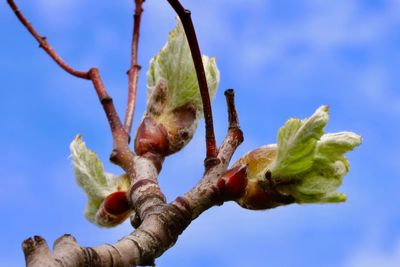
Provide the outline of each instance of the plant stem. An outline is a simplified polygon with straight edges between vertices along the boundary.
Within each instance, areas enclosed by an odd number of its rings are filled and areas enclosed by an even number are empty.
[[[207,161],[213,161],[217,157],[218,151],[216,145],[213,123],[213,118],[212,113],[211,104],[207,82],[204,67],[200,50],[194,27],[192,22],[190,10],[185,9],[178,0],[168,0],[168,1],[177,14],[181,20],[184,28],[191,52],[196,72],[200,90],[203,105],[203,109],[205,121],[206,134],[206,158],[205,163],[207,169]]]
[[[125,120],[124,125],[126,130],[129,135],[131,133],[135,109],[136,104],[136,100],[138,81],[139,74],[141,67],[138,63],[138,50],[140,31],[141,16],[143,11],[142,5],[145,0],[135,0],[135,7],[134,22],[132,42],[131,49],[131,65],[128,71],[128,97],[125,115]]]

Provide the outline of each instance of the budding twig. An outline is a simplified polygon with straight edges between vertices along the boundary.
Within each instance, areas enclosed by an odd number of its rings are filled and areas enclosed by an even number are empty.
[[[44,49],[47,54],[63,69],[70,74],[76,77],[88,80],[91,80],[105,112],[111,129],[114,145],[113,152],[111,156],[111,160],[125,169],[129,168],[130,162],[132,159],[133,155],[129,150],[128,146],[129,136],[124,128],[113,104],[112,99],[108,94],[102,81],[101,77],[97,68],[92,68],[86,72],[76,70],[67,64],[57,53],[51,45],[47,42],[46,38],[41,36],[34,28],[31,23],[27,20],[13,0],[7,0],[7,2],[20,21],[25,27],[39,43],[39,47]]]
[[[138,63],[138,49],[140,30],[141,17],[143,10],[142,5],[145,0],[135,0],[135,7],[134,22],[132,42],[131,55],[131,65],[128,71],[128,98],[126,110],[125,115],[125,120],[124,125],[126,130],[129,135],[130,131],[131,133],[133,121],[135,108],[136,104],[136,100],[138,81],[139,74],[141,67]]]
[[[185,9],[178,0],[168,0],[168,1],[175,11],[181,20],[185,31],[193,59],[198,81],[203,105],[203,109],[205,121],[206,133],[206,165],[208,160],[216,158],[218,153],[216,145],[213,123],[213,119],[210,99],[206,77],[202,59],[200,50],[195,31],[192,21],[191,16],[190,10]]]

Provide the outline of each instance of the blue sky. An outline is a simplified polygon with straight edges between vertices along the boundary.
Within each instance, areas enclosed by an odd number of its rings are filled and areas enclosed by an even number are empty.
[[[226,113],[223,92],[226,88],[235,88],[240,119],[246,140],[236,153],[235,158],[256,147],[275,142],[277,129],[290,117],[306,117],[322,104],[330,105],[331,119],[326,131],[352,130],[365,138],[362,146],[349,154],[351,170],[340,190],[348,195],[347,203],[336,205],[293,205],[263,212],[243,210],[233,202],[208,211],[190,225],[174,247],[157,260],[158,266],[320,266],[360,267],[379,266],[392,267],[400,265],[400,156],[398,151],[400,130],[400,79],[398,74],[400,63],[400,2],[395,0],[385,1],[309,0],[303,1],[271,0],[206,0],[200,1],[188,0],[183,3],[192,11],[203,53],[216,56],[221,75],[220,87],[213,104],[217,137],[220,143],[226,132]],[[128,223],[112,230],[98,229],[82,217],[86,199],[75,183],[69,158],[69,144],[76,134],[81,133],[89,146],[104,160],[107,170],[118,173],[119,169],[107,162],[111,146],[111,138],[104,114],[90,83],[70,76],[61,70],[38,48],[36,43],[16,19],[3,1],[0,5],[0,72],[1,95],[0,116],[2,123],[0,134],[0,208],[2,215],[0,253],[0,266],[22,266],[24,261],[20,245],[22,240],[36,234],[42,235],[51,243],[63,233],[72,233],[82,245],[90,246],[113,242],[132,231]],[[21,8],[36,27],[71,65],[83,70],[96,66],[100,68],[106,85],[121,113],[124,109],[131,33],[132,1],[92,1],[62,0],[54,1],[19,1]],[[139,89],[135,126],[145,107],[145,74],[150,59],[162,47],[175,23],[174,15],[165,1],[146,0],[139,59],[143,67]],[[160,183],[169,200],[189,190],[200,178],[205,151],[203,143],[203,124],[191,143],[182,152],[167,159],[160,177]]]

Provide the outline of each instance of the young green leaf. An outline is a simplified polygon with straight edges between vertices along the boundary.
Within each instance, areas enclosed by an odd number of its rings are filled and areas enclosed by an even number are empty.
[[[105,198],[112,193],[118,191],[127,191],[130,185],[130,181],[128,177],[124,175],[118,176],[105,172],[102,162],[99,159],[96,153],[88,149],[82,139],[81,135],[78,135],[71,143],[70,148],[74,170],[77,183],[85,192],[88,198],[88,203],[85,210],[85,217],[91,222],[96,224],[96,214]]]
[[[190,50],[181,20],[177,19],[177,26],[169,35],[168,41],[158,54],[150,62],[150,68],[148,72],[147,84],[148,92],[148,99],[150,99],[155,90],[156,86],[161,82],[165,82],[167,87],[167,112],[189,103],[195,106],[199,113],[202,111],[202,105],[198,82]],[[202,57],[211,100],[214,96],[219,83],[220,75],[217,67],[215,58],[210,58],[204,55]]]
[[[286,179],[293,176],[295,174],[300,173],[308,169],[312,166],[313,162],[316,144],[323,134],[323,129],[327,123],[328,119],[328,106],[322,106],[310,117],[304,120],[296,119],[289,119],[282,128],[279,129],[278,136],[278,150],[277,157],[271,169],[272,173],[282,179]]]

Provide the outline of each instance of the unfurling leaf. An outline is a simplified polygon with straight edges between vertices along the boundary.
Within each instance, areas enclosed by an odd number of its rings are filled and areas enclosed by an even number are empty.
[[[130,181],[128,177],[124,175],[118,176],[105,172],[102,162],[98,158],[97,154],[87,148],[80,135],[79,135],[71,142],[70,149],[73,162],[75,176],[78,184],[85,192],[88,198],[88,203],[85,210],[85,217],[91,222],[100,226],[115,226],[110,224],[108,225],[99,222],[98,217],[99,210],[106,198],[110,195],[115,192],[127,191],[130,185]]]
[[[246,166],[246,173],[247,185],[240,198],[235,199],[241,206],[251,209],[265,209],[291,203],[317,203],[342,202],[346,200],[346,196],[335,191],[342,183],[343,177],[349,172],[349,163],[344,154],[361,144],[361,136],[351,132],[342,132],[325,135],[323,130],[327,123],[329,118],[327,106],[322,106],[310,117],[304,120],[294,119],[289,119],[279,131],[277,145],[270,145],[261,147],[246,154],[234,164],[232,169],[242,166]],[[223,185],[228,184],[231,174],[220,178],[226,181]],[[224,192],[230,192],[234,189],[224,189]]]
[[[166,97],[166,112],[169,112],[176,108],[186,105],[189,103],[194,106],[201,114],[202,108],[202,104],[197,77],[188,42],[181,21],[177,18],[177,25],[169,35],[168,41],[158,54],[150,60],[150,68],[147,75],[148,100],[151,100],[153,94],[157,94],[156,89],[157,85],[161,82],[165,82],[167,88]],[[219,71],[216,65],[216,61],[214,57],[210,58],[204,55],[202,57],[211,100],[215,96],[216,90],[218,86],[220,77]]]
[[[278,176],[282,179],[288,176],[292,176],[295,174],[300,173],[308,169],[312,166],[313,162],[316,142],[320,139],[323,134],[323,129],[326,125],[328,121],[328,106],[322,106],[310,117],[304,120],[296,119],[289,119],[282,128],[279,129],[277,142],[278,150],[277,157],[273,164],[272,169],[273,174]]]
[[[158,54],[150,61],[150,68],[147,74],[147,109],[137,133],[135,140],[135,150],[140,156],[148,152],[156,153],[166,156],[176,152],[183,148],[191,139],[197,127],[198,120],[202,117],[202,110],[203,108],[195,69],[187,39],[182,24],[178,18],[176,27],[169,35],[168,41]],[[209,58],[203,55],[202,57],[211,100],[214,97],[219,83],[219,73],[216,63],[215,58]]]

